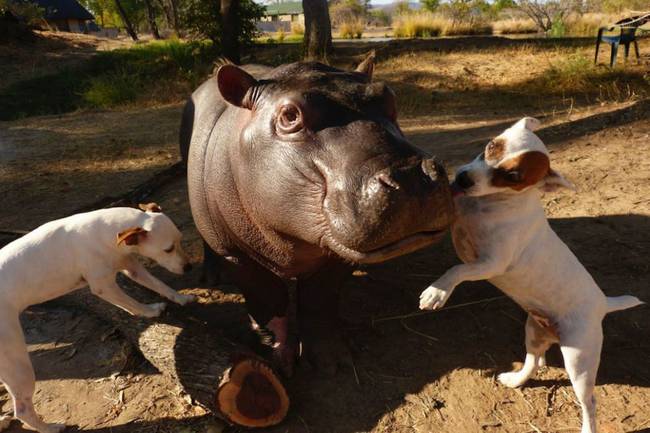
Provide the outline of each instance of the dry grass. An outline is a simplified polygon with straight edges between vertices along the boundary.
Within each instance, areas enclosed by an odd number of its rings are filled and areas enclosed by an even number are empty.
[[[441,36],[476,35],[481,35],[492,34],[493,30],[492,25],[486,22],[456,23],[449,19],[440,15],[425,11],[420,11],[398,16],[393,21],[393,26],[394,36],[400,38],[432,37]]]
[[[402,38],[427,37],[433,37],[441,35],[447,23],[445,19],[437,15],[426,12],[419,12],[395,17],[393,21],[393,33],[395,37]]]
[[[363,19],[356,19],[342,22],[339,26],[339,35],[341,38],[352,39],[360,39],[362,36],[364,31],[365,23]]]
[[[531,19],[527,19],[511,18],[512,19],[499,20],[492,23],[493,27],[495,33],[500,34],[522,34],[537,33],[540,31],[533,21]]]
[[[624,102],[634,98],[650,95],[650,80],[644,77],[644,65],[629,64],[624,68],[611,70],[604,67],[591,65],[591,48],[557,48],[547,49],[526,45],[517,48],[482,50],[449,53],[421,52],[399,55],[382,62],[376,69],[379,78],[387,81],[396,89],[401,114],[409,117],[445,112],[472,115],[481,107],[479,111],[490,110],[494,113],[514,112],[545,113],[616,102]]]
[[[570,16],[564,24],[567,36],[596,36],[600,27],[610,25],[622,18],[622,16],[598,13],[586,13],[588,14],[574,15]]]

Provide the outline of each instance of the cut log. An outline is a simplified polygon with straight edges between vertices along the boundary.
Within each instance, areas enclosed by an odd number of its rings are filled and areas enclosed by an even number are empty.
[[[210,328],[190,314],[187,308],[169,304],[166,312],[159,319],[146,319],[135,317],[93,295],[88,291],[82,291],[64,298],[62,302],[87,309],[101,318],[114,324],[121,332],[142,354],[148,361],[162,373],[170,377],[198,404],[230,423],[246,427],[267,427],[280,423],[285,417],[289,407],[289,399],[284,385],[270,366],[264,359],[226,337],[217,330]],[[154,295],[143,294],[144,290],[136,289],[139,299],[150,303]],[[134,294],[134,289],[127,289],[128,294]],[[130,282],[121,286],[131,286]]]

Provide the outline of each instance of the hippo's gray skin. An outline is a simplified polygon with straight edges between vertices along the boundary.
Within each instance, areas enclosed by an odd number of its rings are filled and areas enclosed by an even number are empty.
[[[226,271],[243,292],[250,313],[257,323],[273,331],[276,339],[276,356],[286,373],[291,371],[297,343],[287,336],[288,281],[296,280],[298,329],[305,353],[321,367],[334,368],[333,360],[339,356],[338,294],[340,285],[355,263],[377,263],[437,242],[452,221],[453,207],[447,177],[441,166],[406,140],[397,123],[394,93],[384,83],[371,83],[373,59],[369,58],[351,73],[318,63],[292,63],[272,69],[259,66],[224,65],[195,91],[185,107],[181,129],[181,151],[188,164],[189,200],[196,225],[207,244],[205,262],[211,272]]]

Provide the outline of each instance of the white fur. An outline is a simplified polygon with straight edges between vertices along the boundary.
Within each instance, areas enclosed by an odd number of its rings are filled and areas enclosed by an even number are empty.
[[[458,217],[452,229],[452,235],[457,254],[466,263],[452,267],[420,295],[420,309],[437,309],[443,307],[456,286],[464,281],[489,280],[530,313],[525,327],[527,353],[524,366],[520,371],[501,374],[498,378],[505,386],[520,387],[545,363],[544,354],[551,344],[559,343],[568,373],[581,406],[583,418],[582,433],[596,433],[596,415],[593,391],[600,358],[602,339],[602,318],[609,312],[642,304],[637,298],[630,296],[609,298],[604,295],[588,272],[548,224],[540,199],[540,190],[552,186],[566,186],[567,181],[554,171],[543,182],[520,191],[497,187],[485,188],[489,181],[469,188],[466,195],[456,198]],[[523,126],[523,119],[501,136],[507,140],[506,160],[512,151],[519,152],[527,150],[522,141],[531,145],[533,150],[540,150],[538,138]],[[473,180],[489,174],[489,169],[474,162],[461,169],[469,170]]]
[[[141,304],[125,294],[115,281],[116,273],[120,271],[138,283],[181,305],[193,300],[192,296],[179,294],[150,274],[133,254],[138,254],[151,258],[172,272],[180,274],[188,262],[180,244],[181,234],[168,217],[161,213],[145,212],[130,208],[113,208],[75,215],[48,223],[0,249],[0,359],[0,379],[6,386],[13,399],[15,417],[41,433],[53,433],[61,431],[66,426],[46,423],[36,414],[32,401],[35,385],[35,376],[19,320],[19,314],[31,305],[47,301],[88,285],[93,293],[132,314],[147,317],[156,317],[164,310],[165,303]],[[118,233],[136,226],[148,231],[136,245],[117,244]],[[0,420],[0,430],[8,425],[8,417]],[[165,252],[172,244],[173,251]]]

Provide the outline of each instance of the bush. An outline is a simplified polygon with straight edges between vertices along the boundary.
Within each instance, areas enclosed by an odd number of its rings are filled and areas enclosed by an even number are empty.
[[[441,17],[429,12],[419,12],[417,13],[411,13],[400,15],[394,18],[393,23],[394,37],[401,38],[434,37],[441,35],[444,29],[449,23]]]
[[[215,0],[188,0],[184,4],[184,8],[182,12],[183,21],[183,25],[194,39],[209,39],[218,47],[220,47],[222,32],[221,28],[220,7],[219,1]],[[238,22],[239,32],[239,42],[242,47],[249,46],[258,35],[258,31],[255,23],[263,17],[264,7],[256,3],[252,0],[239,0],[236,15]]]
[[[181,100],[195,88],[209,73],[218,54],[212,43],[168,41],[138,45],[132,48],[100,52],[81,65],[52,74],[22,81],[5,88],[0,92],[0,120],[10,120],[26,116],[63,113],[86,107],[100,107],[105,108],[138,101],[167,102],[171,100]]]
[[[356,38],[359,39],[361,38],[365,27],[365,22],[361,19],[357,19],[340,23],[339,29],[340,37],[350,39]]]
[[[295,21],[297,22],[291,22],[291,33],[295,35],[304,35],[305,29],[303,24],[299,22]]]

